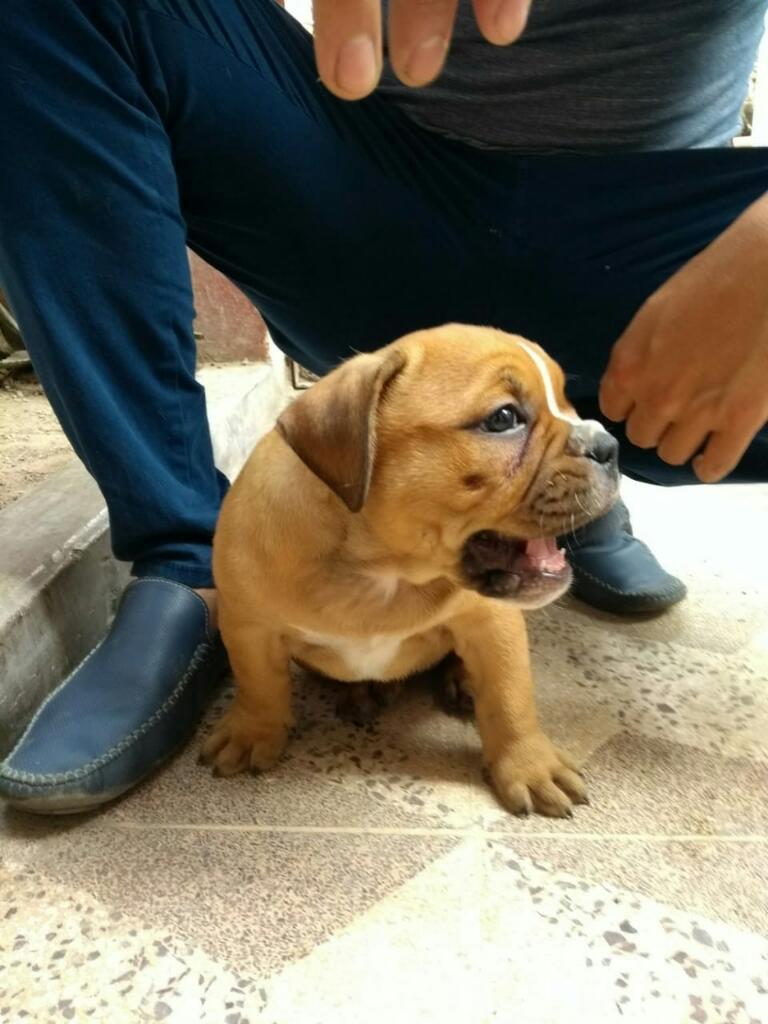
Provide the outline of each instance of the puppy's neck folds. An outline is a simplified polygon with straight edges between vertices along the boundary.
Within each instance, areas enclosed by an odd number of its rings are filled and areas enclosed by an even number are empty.
[[[445,573],[436,566],[434,558],[426,558],[422,552],[415,550],[408,554],[392,550],[376,536],[363,514],[351,516],[340,554],[343,561],[354,567],[356,575],[372,582],[377,588],[383,600],[392,600],[400,589],[430,585],[445,579]],[[432,545],[428,552],[432,555]]]

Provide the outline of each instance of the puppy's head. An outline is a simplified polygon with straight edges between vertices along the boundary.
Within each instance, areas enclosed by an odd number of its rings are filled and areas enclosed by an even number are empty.
[[[297,455],[353,513],[359,513],[380,543],[401,559],[414,580],[444,575],[485,595],[508,599],[523,607],[538,607],[558,597],[570,584],[570,570],[554,539],[608,511],[618,493],[617,443],[597,422],[580,420],[565,398],[563,372],[535,343],[494,329],[451,325],[409,335],[376,353],[354,357],[304,393],[281,416],[277,429]]]

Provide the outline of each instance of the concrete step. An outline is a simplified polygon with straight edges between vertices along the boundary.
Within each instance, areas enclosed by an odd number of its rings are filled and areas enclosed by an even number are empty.
[[[74,461],[0,512],[0,740],[0,757],[5,756],[42,700],[93,648],[107,630],[120,594],[129,578],[128,566],[111,556],[107,511],[98,488],[79,461]],[[270,428],[291,394],[281,359],[275,363],[203,369],[198,378],[205,387],[216,465],[232,479],[259,438]]]

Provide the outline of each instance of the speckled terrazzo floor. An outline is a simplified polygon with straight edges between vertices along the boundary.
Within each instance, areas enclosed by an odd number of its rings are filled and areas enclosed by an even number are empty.
[[[471,726],[443,715],[417,687],[367,731],[336,721],[329,690],[307,685],[298,698],[299,733],[280,769],[265,777],[216,780],[196,764],[197,742],[150,782],[100,815],[72,820],[32,819],[8,813],[0,821],[0,1021],[171,1021],[187,1024],[361,1024],[435,1022],[442,1024],[599,1024],[603,1022],[765,1024],[768,1020],[768,683],[768,487],[661,491],[626,485],[638,531],[691,586],[686,604],[656,621],[623,623],[564,602],[529,618],[541,712],[552,736],[586,761],[593,803],[567,822],[505,817],[481,779],[478,742]]]

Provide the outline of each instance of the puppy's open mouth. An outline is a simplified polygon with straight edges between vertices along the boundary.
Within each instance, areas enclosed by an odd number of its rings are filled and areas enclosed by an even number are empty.
[[[485,530],[474,534],[466,541],[462,554],[461,567],[466,584],[486,596],[517,599],[526,604],[542,604],[560,595],[570,583],[571,571],[563,551],[559,549],[555,538],[547,537],[525,540],[510,537],[494,531]]]

